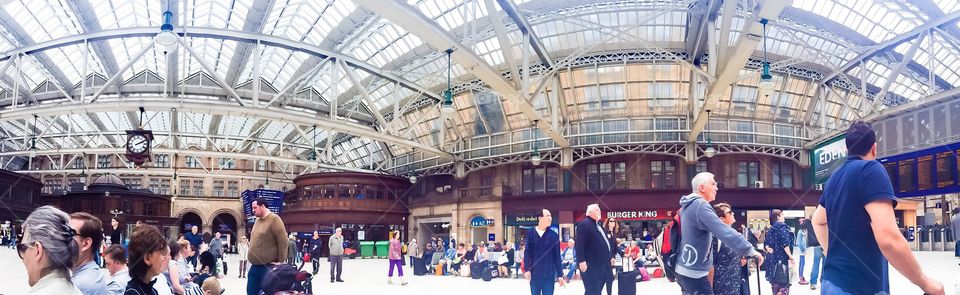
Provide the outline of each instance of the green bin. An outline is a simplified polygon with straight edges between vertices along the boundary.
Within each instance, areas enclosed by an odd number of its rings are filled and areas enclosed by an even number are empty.
[[[360,244],[360,253],[361,257],[366,258],[373,257],[375,256],[374,252],[375,248],[375,242],[371,241],[361,241]]]
[[[377,241],[376,244],[376,256],[378,256],[384,258],[388,257],[389,247],[389,241]]]

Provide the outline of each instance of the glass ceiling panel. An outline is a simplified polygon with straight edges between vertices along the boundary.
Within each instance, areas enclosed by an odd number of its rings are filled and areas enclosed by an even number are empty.
[[[93,10],[100,24],[101,29],[105,30],[121,28],[136,27],[159,27],[162,23],[162,1],[141,1],[119,0],[88,0],[93,8]]]
[[[10,84],[9,87],[19,87],[19,89],[28,89],[32,91],[39,83],[47,79],[44,74],[46,70],[38,63],[34,56],[30,55],[26,55],[21,58],[18,63],[10,65],[6,71],[6,75],[15,80],[18,76],[24,78],[18,85],[14,85],[16,82]],[[20,67],[19,71],[22,75],[18,74],[17,66]]]
[[[186,26],[221,28],[231,29],[239,31],[243,29],[245,19],[253,0],[233,0],[229,1],[217,0],[192,0],[187,4],[189,11],[184,16],[187,21]]]
[[[186,68],[188,73],[193,73],[201,71],[205,71],[202,65],[198,63],[197,58],[203,61],[214,70],[219,77],[225,77],[230,66],[229,63],[236,49],[238,41],[203,38],[187,38],[186,42],[197,56],[189,56],[191,54],[182,48],[177,50],[182,50],[181,54],[188,55]],[[162,61],[162,53],[156,61]]]
[[[80,83],[83,69],[82,59],[84,59],[83,44],[76,44],[47,50],[44,52],[50,59],[64,74],[70,83]],[[89,58],[87,66],[88,73],[104,73],[99,57],[91,49],[88,53]],[[66,89],[73,88],[73,85],[61,85]]]
[[[918,19],[913,11],[905,11],[894,2],[878,2],[871,0],[838,1],[826,0],[811,0],[807,1],[793,1],[793,6],[800,9],[806,10],[838,22],[856,31],[878,43],[908,31],[920,24],[922,20]]]
[[[217,130],[217,134],[238,137],[244,137],[250,134],[250,130],[256,122],[258,120],[247,117],[227,116],[223,116]]]
[[[170,131],[170,113],[165,111],[163,112],[155,112],[147,111],[144,116],[145,120],[150,120],[146,127],[144,128],[155,131],[168,132]]]
[[[135,38],[130,38],[112,39],[106,40],[108,48],[112,49],[115,58],[118,65],[123,65],[130,61],[138,53],[146,46],[154,47],[154,43],[152,38],[144,37],[139,37]],[[136,74],[144,70],[148,70],[157,73],[165,73],[166,69],[166,63],[162,53],[154,48],[149,51],[141,58],[135,61],[132,67],[124,72],[122,76],[124,80],[131,78]]]
[[[28,34],[32,41],[37,43],[47,41],[58,38],[79,34],[83,31],[79,26],[79,22],[76,17],[66,4],[61,1],[55,0],[21,0],[8,3],[2,7],[24,31]],[[18,44],[22,46],[27,44]]]

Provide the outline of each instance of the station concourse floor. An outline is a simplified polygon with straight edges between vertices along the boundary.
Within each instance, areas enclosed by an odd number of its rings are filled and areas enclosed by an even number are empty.
[[[386,276],[388,263],[386,259],[346,259],[343,263],[344,272],[343,277],[344,283],[329,283],[329,265],[324,259],[320,265],[320,272],[313,282],[315,294],[433,294],[439,290],[446,290],[442,294],[463,295],[515,295],[530,294],[529,285],[524,279],[495,279],[490,282],[459,277],[423,276],[412,276],[412,270],[408,267],[404,269],[408,286],[388,285]],[[957,284],[960,280],[960,259],[954,258],[952,252],[914,252],[927,273],[944,283],[948,294],[960,294]],[[29,288],[24,267],[14,250],[7,247],[1,247],[0,255],[0,295],[27,294]],[[246,280],[237,278],[237,255],[228,255],[229,274],[221,280],[221,284],[226,290],[226,294],[245,294]],[[655,279],[648,282],[639,282],[637,286],[637,294],[679,294],[680,290],[677,284],[671,283],[665,279]],[[921,294],[920,289],[914,286],[891,267],[891,294]],[[583,294],[583,285],[581,281],[575,280],[565,288],[557,288],[555,294]],[[791,288],[791,294],[819,294],[819,290],[813,291],[807,286],[794,284]],[[771,294],[768,282],[761,279],[763,294]],[[756,273],[751,278],[752,292],[756,295]],[[809,274],[809,269],[812,264],[812,255],[807,255],[806,270]],[[307,265],[304,270],[310,270],[311,266]],[[614,288],[614,295],[618,291]]]

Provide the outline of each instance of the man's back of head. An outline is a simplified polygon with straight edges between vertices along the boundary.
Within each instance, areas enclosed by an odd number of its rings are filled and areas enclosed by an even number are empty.
[[[862,156],[866,159],[871,160],[877,156],[873,148],[876,142],[876,134],[871,125],[872,124],[861,121],[857,121],[852,124],[845,133],[845,143],[849,156]]]

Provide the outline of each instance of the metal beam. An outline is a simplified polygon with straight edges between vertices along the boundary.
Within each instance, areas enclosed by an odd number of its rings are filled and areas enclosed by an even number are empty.
[[[532,28],[528,21],[520,12],[516,4],[513,0],[496,0],[505,13],[511,18],[518,27],[521,34],[530,34],[529,45],[532,47],[539,58],[543,66],[550,68],[552,68],[555,64],[547,52],[540,39]],[[488,9],[488,12],[492,15],[494,10]]]
[[[244,107],[220,101],[197,100],[168,101],[145,97],[138,99],[127,99],[120,101],[99,102],[80,105],[61,105],[41,106],[8,110],[0,110],[0,118],[7,121],[22,119],[30,119],[34,113],[41,113],[49,116],[79,112],[92,113],[134,109],[142,106],[147,111],[168,111],[173,107],[195,113],[201,113],[249,117],[306,125],[316,125],[322,129],[335,131],[367,138],[392,144],[409,147],[445,158],[451,159],[455,158],[452,154],[417,142],[382,133],[370,127],[341,120],[336,121],[325,118],[319,118],[312,114],[299,111],[272,109],[268,110],[257,108]],[[98,126],[102,131],[107,129]]]
[[[385,79],[398,82],[403,86],[422,93],[439,101],[441,97],[421,86],[366,62],[361,61],[349,55],[327,50],[314,45],[270,35],[261,34],[206,27],[185,27],[184,29],[189,32],[189,36],[193,38],[207,38],[229,40],[240,42],[253,43],[259,42],[268,46],[273,46],[295,51],[302,52],[322,58],[330,57],[338,60],[342,60],[349,65]],[[30,54],[49,49],[81,43],[85,40],[93,41],[137,37],[154,37],[158,32],[156,27],[135,27],[109,30],[93,33],[69,36],[35,44],[8,51],[0,55],[0,62],[21,53]],[[178,33],[182,37],[183,33]]]
[[[901,72],[905,69],[907,63],[913,59],[924,38],[929,33],[923,32],[916,38],[915,38],[903,58],[892,70],[881,88],[881,91],[874,97],[873,108],[867,112],[872,113],[874,109],[878,109],[880,105],[885,99],[887,93],[895,80],[899,77]]]
[[[689,55],[688,60],[695,65],[699,65],[701,58],[707,51],[708,46],[716,46],[707,42],[708,38],[708,32],[716,28],[709,26],[718,16],[720,8],[720,0],[698,0],[688,13],[686,35],[686,51]]]
[[[789,1],[768,1],[762,3],[757,14],[747,19],[741,34],[734,47],[730,52],[730,57],[717,69],[721,72],[709,89],[703,106],[696,117],[687,140],[689,142],[696,142],[699,134],[704,128],[707,122],[706,114],[708,110],[714,110],[720,99],[729,93],[729,88],[736,79],[748,60],[756,50],[758,44],[762,37],[762,28],[759,22],[760,19],[776,20],[785,7],[789,4]]]
[[[515,89],[495,70],[469,48],[458,42],[446,31],[439,26],[436,22],[425,15],[416,8],[405,3],[389,0],[371,0],[358,3],[363,7],[379,14],[393,23],[399,25],[436,49],[443,50],[454,47],[453,59],[488,85],[494,91],[500,94],[505,101],[511,102],[525,114],[527,119],[537,122],[537,127],[562,147],[570,147],[569,142],[545,120],[535,110],[526,97]]]
[[[11,38],[9,43],[13,44],[30,45],[36,43],[30,35],[23,28],[20,24],[13,20],[13,17],[7,13],[5,9],[0,8],[0,27],[2,27],[9,33],[1,35]],[[73,84],[53,61],[46,54],[41,52],[34,55],[36,59],[47,71],[53,77],[54,81],[60,84],[61,86],[69,91],[73,90]]]
[[[960,11],[956,11],[939,18],[927,21],[909,31],[887,40],[872,47],[868,50],[861,53],[856,57],[850,60],[835,71],[825,76],[822,80],[824,83],[834,78],[839,74],[847,72],[862,61],[867,60],[881,52],[891,50],[902,43],[913,39],[922,33],[936,27],[942,28],[946,28],[956,23],[960,18]]]
[[[349,79],[360,91],[362,97],[369,111],[374,115],[381,127],[380,130],[384,131],[388,130],[388,125],[385,119],[381,113],[376,109],[368,91],[364,86],[360,84],[360,80],[357,78],[355,73],[346,66],[343,62],[338,60],[337,62],[347,75]]]
[[[84,32],[87,33],[98,32],[102,30],[97,16],[88,0],[68,0],[67,4],[77,17]],[[96,55],[101,62],[103,66],[107,76],[111,76],[120,70],[115,57],[109,52],[112,52],[105,42],[93,42],[89,45],[93,47],[92,52]],[[123,81],[118,80],[114,83],[119,92],[123,85]],[[64,85],[72,89],[72,84],[68,85]]]
[[[229,67],[226,73],[225,81],[231,86],[235,86],[240,75],[250,59],[251,52],[254,54],[259,54],[259,52],[253,52],[256,47],[255,43],[239,43],[229,63]],[[257,33],[261,32],[265,21],[275,2],[274,0],[255,0],[251,5],[246,16],[243,28],[243,32]],[[254,83],[259,82],[258,77],[254,77]]]

